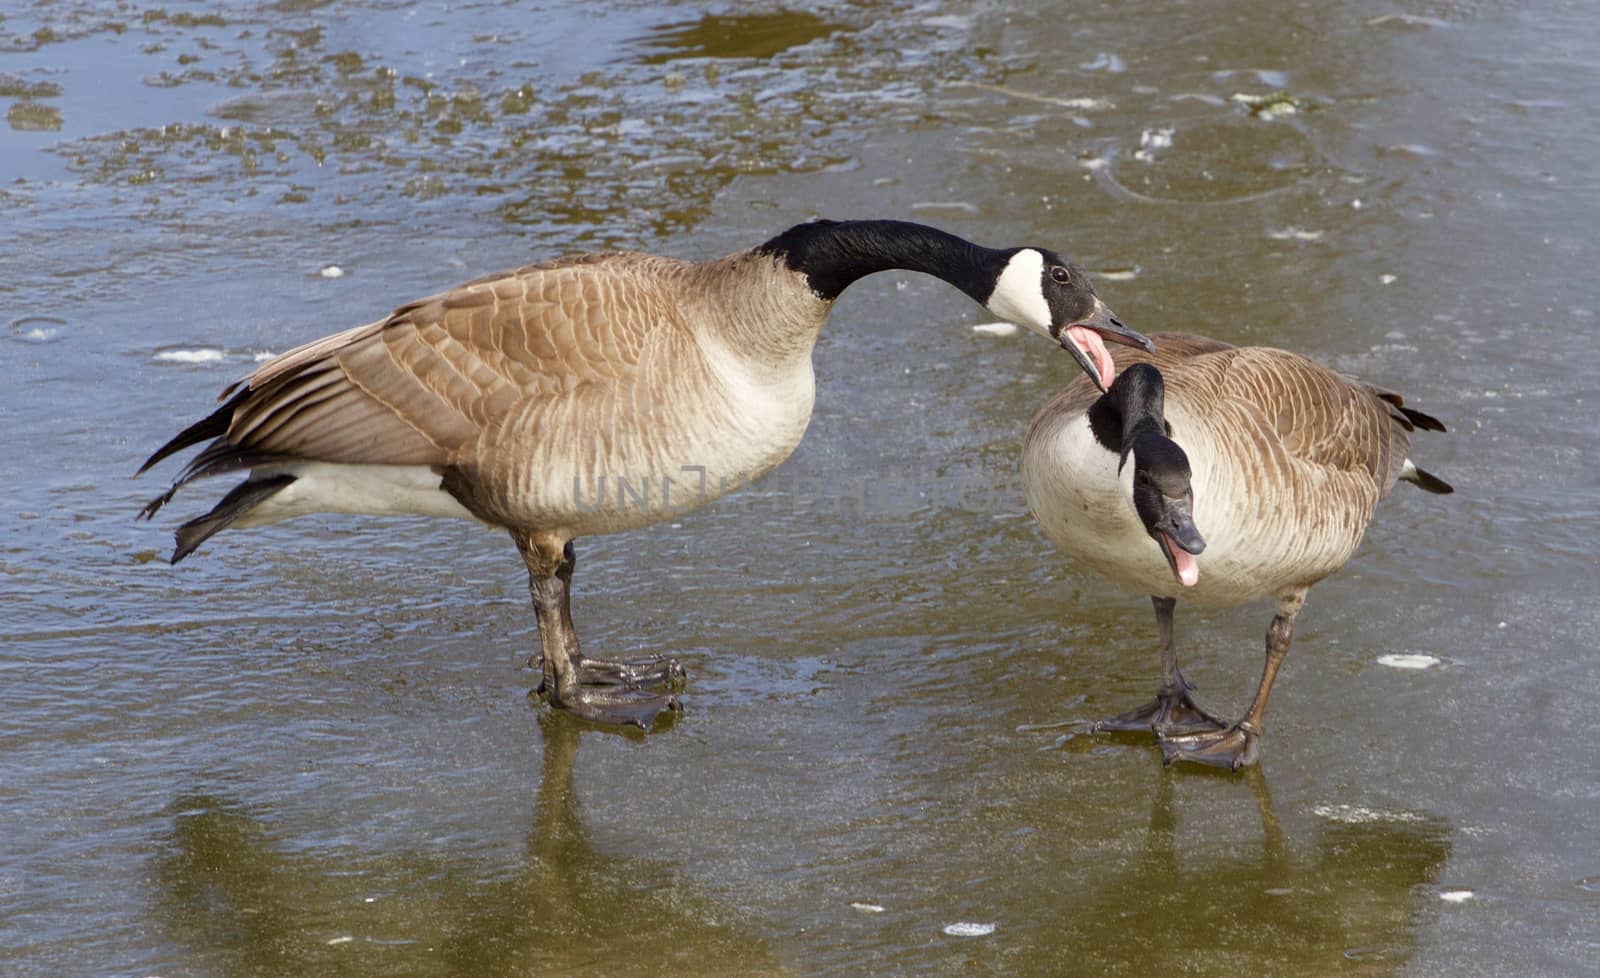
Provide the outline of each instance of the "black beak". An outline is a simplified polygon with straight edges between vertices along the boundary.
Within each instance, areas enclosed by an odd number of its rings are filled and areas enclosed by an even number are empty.
[[[1139,348],[1151,353],[1155,352],[1155,345],[1150,339],[1128,327],[1114,315],[1111,311],[1099,298],[1095,297],[1093,311],[1089,317],[1071,325],[1092,329],[1108,341]]]
[[[1194,523],[1187,500],[1168,500],[1162,518],[1156,525],[1156,529],[1164,533],[1180,548],[1192,555],[1199,555],[1206,549],[1206,543]]]

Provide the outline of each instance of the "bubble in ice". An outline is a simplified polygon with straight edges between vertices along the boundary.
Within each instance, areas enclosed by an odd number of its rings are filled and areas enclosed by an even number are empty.
[[[226,355],[222,350],[214,348],[176,348],[158,351],[153,355],[153,359],[158,362],[188,364],[199,364],[220,362],[225,359]]]
[[[1010,336],[1018,332],[1018,327],[1014,324],[1007,322],[992,322],[977,324],[972,327],[973,332],[987,335],[1000,336]]]
[[[1418,653],[1391,653],[1378,656],[1376,660],[1378,664],[1391,668],[1411,670],[1425,670],[1441,664],[1441,660],[1437,657],[1428,654]]]

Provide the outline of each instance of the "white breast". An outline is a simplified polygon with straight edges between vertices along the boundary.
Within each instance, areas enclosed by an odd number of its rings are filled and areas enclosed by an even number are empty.
[[[1156,542],[1146,533],[1131,504],[1118,471],[1119,456],[1095,442],[1086,414],[1079,414],[1062,420],[1047,431],[1033,433],[1027,444],[1022,463],[1023,486],[1030,508],[1042,529],[1063,554],[1126,588],[1147,593],[1160,593],[1163,577],[1170,581],[1171,574]]]
[[[1356,532],[1330,532],[1324,521],[1336,519],[1339,499],[1323,492],[1325,474],[1273,446],[1258,442],[1258,433],[1241,427],[1224,430],[1227,417],[1191,410],[1189,402],[1169,396],[1165,412],[1175,441],[1183,447],[1191,463],[1195,523],[1208,545],[1198,560],[1201,576],[1197,588],[1183,589],[1173,581],[1160,594],[1212,606],[1229,606],[1272,595],[1291,586],[1314,583],[1342,566],[1352,555],[1367,517],[1355,521]]]
[[[569,446],[540,446],[524,464],[527,480],[519,500],[519,521],[532,525],[563,527],[578,535],[617,532],[646,525],[698,507],[767,473],[789,456],[803,437],[813,410],[815,387],[810,358],[801,359],[781,370],[758,368],[713,346],[706,351],[710,380],[698,387],[657,396],[649,411],[612,430],[608,439]],[[542,427],[552,430],[581,430],[582,418],[550,418]]]
[[[1118,456],[1095,442],[1085,413],[1053,421],[1051,428],[1032,433],[1023,456],[1022,475],[1029,506],[1044,532],[1065,556],[1128,590],[1213,606],[1230,606],[1274,594],[1287,584],[1315,581],[1344,563],[1354,545],[1309,532],[1304,524],[1306,508],[1296,502],[1294,485],[1258,482],[1262,467],[1247,470],[1218,440],[1205,422],[1169,399],[1166,411],[1176,440],[1184,449],[1191,462],[1195,523],[1208,545],[1198,558],[1199,584],[1185,589],[1174,577],[1156,542],[1147,534],[1130,501],[1131,464],[1118,476]]]

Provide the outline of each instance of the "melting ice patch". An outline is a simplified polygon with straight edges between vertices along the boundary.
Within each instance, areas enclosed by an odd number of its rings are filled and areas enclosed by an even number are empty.
[[[1381,665],[1392,668],[1411,670],[1424,670],[1440,665],[1441,661],[1438,657],[1422,653],[1391,653],[1378,656],[1376,662]]]
[[[1133,154],[1135,159],[1147,162],[1151,161],[1158,152],[1169,148],[1173,145],[1174,127],[1160,127],[1144,130],[1141,134],[1139,147]]]
[[[214,348],[180,348],[158,351],[152,356],[156,362],[190,364],[200,364],[220,362],[226,358],[224,351]]]
[[[992,322],[977,324],[972,327],[973,332],[987,335],[1000,336],[1010,336],[1018,333],[1019,327],[1012,323],[1006,322]]]
[[[67,324],[65,320],[43,316],[30,316],[13,320],[10,325],[12,337],[17,340],[29,343],[49,343],[58,340],[61,336],[62,330]]]
[[[981,211],[977,205],[964,201],[923,201],[914,203],[910,206],[913,212],[947,212],[977,215]]]
[[[1267,231],[1267,235],[1271,240],[1319,241],[1324,237],[1325,232],[1321,230],[1308,230],[1293,226],[1289,226],[1284,228]]]
[[[1242,105],[1254,116],[1268,121],[1296,114],[1300,108],[1300,100],[1286,91],[1279,90],[1263,94],[1238,92],[1229,97],[1230,102]]]
[[[1037,94],[1003,86],[971,81],[959,80],[947,84],[952,88],[972,88],[995,93],[1022,100],[1043,103],[1080,111],[1100,111],[1115,108],[1114,103],[1102,98],[1084,96],[1072,97],[1062,97]]]
[[[1379,809],[1343,804],[1324,804],[1313,807],[1313,812],[1320,817],[1332,821],[1347,824],[1367,824],[1384,822],[1411,823],[1426,821],[1426,817],[1420,813]]]
[[[1102,268],[1095,272],[1094,279],[1098,281],[1130,281],[1138,277],[1142,270],[1140,266],[1135,266],[1112,268]]]
[[[1093,60],[1079,64],[1079,68],[1086,71],[1103,71],[1114,74],[1126,71],[1125,61],[1114,53],[1100,52]]]

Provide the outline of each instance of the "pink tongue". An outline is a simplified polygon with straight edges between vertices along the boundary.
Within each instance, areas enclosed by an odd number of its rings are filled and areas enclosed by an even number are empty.
[[[1114,363],[1100,335],[1092,330],[1081,326],[1071,326],[1067,331],[1069,338],[1074,342],[1087,354],[1090,361],[1096,365],[1102,386],[1109,387],[1114,375]]]
[[[1198,583],[1199,571],[1195,556],[1180,548],[1168,534],[1166,542],[1170,552],[1173,556],[1177,574],[1181,583],[1186,587],[1193,587]]]

